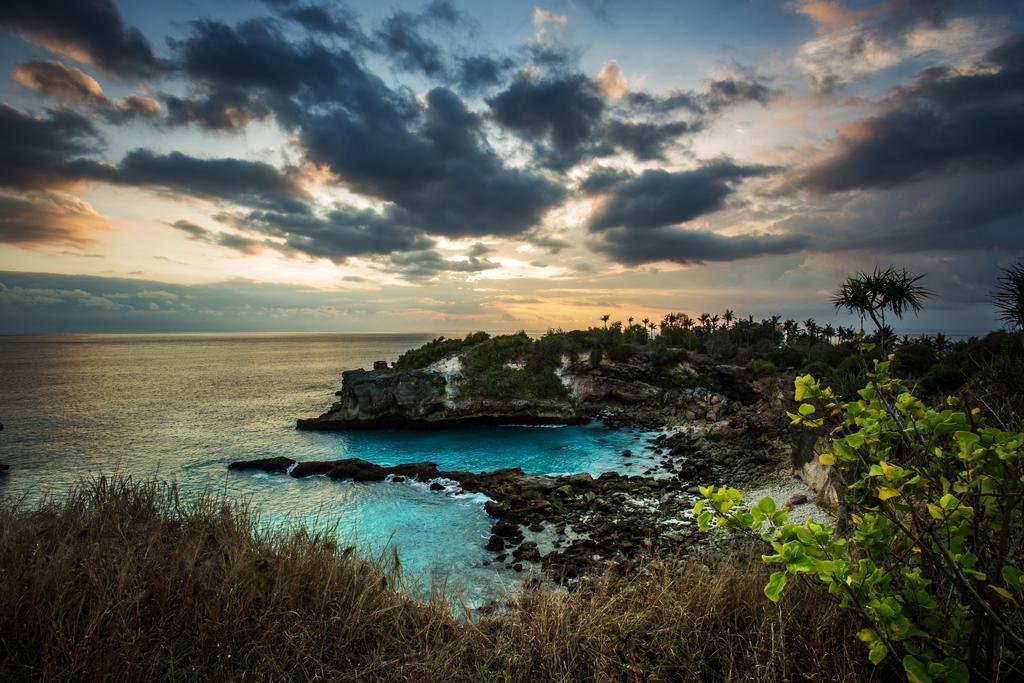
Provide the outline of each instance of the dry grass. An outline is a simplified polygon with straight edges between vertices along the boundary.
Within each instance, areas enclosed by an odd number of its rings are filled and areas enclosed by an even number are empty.
[[[630,580],[603,577],[572,593],[542,588],[520,596],[500,615],[468,621],[450,608],[448,596],[438,594],[428,603],[411,599],[387,561],[369,562],[337,548],[332,540],[301,532],[261,536],[248,509],[211,497],[185,502],[167,485],[103,479],[80,486],[65,498],[22,510],[8,503],[0,509],[0,680],[174,680],[482,680],[486,681],[589,680],[861,680],[866,672],[864,652],[853,636],[854,627],[817,591],[797,584],[779,606],[768,602],[761,593],[766,574],[758,562],[730,562],[711,572],[694,562],[658,561]]]

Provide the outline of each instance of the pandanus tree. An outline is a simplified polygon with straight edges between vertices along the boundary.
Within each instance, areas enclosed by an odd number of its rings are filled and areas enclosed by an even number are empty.
[[[888,267],[884,269],[876,266],[872,272],[860,272],[850,277],[833,293],[832,302],[836,309],[845,309],[860,316],[862,323],[865,316],[871,319],[875,326],[881,352],[885,356],[887,339],[891,337],[886,320],[887,311],[900,320],[908,312],[918,313],[923,307],[924,300],[930,297],[932,292],[921,284],[925,274],[914,274],[904,268]]]
[[[1004,270],[997,280],[997,286],[990,296],[999,313],[999,318],[1012,329],[1024,329],[1024,261],[1020,261]]]

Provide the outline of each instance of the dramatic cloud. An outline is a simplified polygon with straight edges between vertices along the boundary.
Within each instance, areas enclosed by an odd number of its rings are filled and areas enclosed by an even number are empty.
[[[428,92],[422,127],[414,128],[396,112],[374,117],[343,110],[320,116],[312,116],[304,122],[300,137],[311,160],[327,166],[357,192],[387,200],[408,213],[410,222],[433,234],[452,236],[510,235],[521,233],[536,224],[544,213],[564,197],[564,189],[548,180],[507,166],[487,143],[480,130],[480,121],[452,91],[439,87]]]
[[[109,100],[98,82],[80,69],[66,65],[54,60],[33,60],[17,66],[10,76],[19,84],[44,96],[84,105],[96,111],[112,123],[122,123],[132,119],[155,119],[161,115],[161,104],[153,98],[135,95]]]
[[[811,242],[807,237],[795,235],[751,234],[732,236],[720,235],[709,231],[665,228],[653,228],[638,236],[626,228],[615,228],[603,232],[600,241],[593,246],[596,250],[607,254],[625,265],[636,265],[666,261],[684,264],[738,260],[769,255],[786,254],[804,249]]]
[[[103,219],[86,203],[74,197],[55,193],[42,192],[29,194],[25,199],[0,194],[0,244],[9,244],[31,248],[59,244],[81,247],[95,242],[91,235],[106,225]]]
[[[225,247],[235,250],[245,255],[254,255],[266,250],[267,244],[263,241],[232,233],[211,231],[187,220],[179,220],[169,224],[172,227],[189,235],[189,239]]]
[[[760,255],[788,253],[805,247],[810,241],[804,236],[764,235],[757,234],[726,236],[707,231],[680,229],[675,227],[723,208],[727,198],[735,192],[738,183],[749,177],[765,175],[773,169],[761,166],[742,166],[728,160],[718,160],[688,171],[674,173],[661,170],[648,170],[636,176],[600,169],[582,184],[583,191],[607,195],[603,203],[590,218],[587,224],[588,231],[596,237],[590,247],[628,265],[665,261],[683,263],[736,260]]]
[[[231,219],[232,224],[284,240],[278,244],[281,250],[297,252],[342,263],[351,257],[382,255],[405,251],[425,249],[433,246],[433,242],[427,238],[419,228],[410,225],[404,212],[393,207],[382,212],[339,206],[322,216],[266,212],[252,212],[244,216]]]
[[[441,77],[447,70],[447,62],[443,49],[434,41],[425,37],[421,30],[447,26],[454,26],[460,22],[460,16],[452,4],[443,0],[436,0],[419,13],[414,13],[403,11],[395,11],[385,20],[375,33],[375,49],[401,68],[411,72],[419,72],[428,77]]]
[[[473,256],[463,260],[445,259],[435,251],[427,250],[394,255],[389,259],[386,270],[398,274],[408,280],[428,280],[447,272],[466,273],[475,273],[499,267],[499,264]]]
[[[71,2],[60,0],[6,0],[0,6],[0,26],[16,32],[41,44],[52,51],[98,67],[113,75],[125,78],[151,76],[161,71],[161,63],[154,54],[149,43],[139,30],[124,24],[113,0],[75,0]]]
[[[614,228],[623,227],[634,230],[680,224],[722,208],[726,200],[735,190],[738,183],[745,178],[764,175],[773,169],[762,166],[742,166],[728,160],[718,160],[689,171],[671,172],[660,170],[648,170],[639,175],[620,179],[616,182],[609,182],[607,172],[598,175],[603,191],[611,191],[603,205],[591,216],[587,227],[592,232],[599,232]],[[584,183],[588,189],[595,190],[595,182]]]
[[[0,186],[27,189],[36,189],[66,186],[78,180],[78,175],[69,169],[68,164],[72,157],[96,151],[100,142],[99,135],[91,121],[85,117],[67,110],[48,109],[44,118],[30,114],[0,102],[0,147],[3,151],[3,161],[0,165]]]
[[[296,181],[269,164],[230,158],[201,159],[177,152],[161,155],[140,148],[131,152],[115,167],[86,161],[75,162],[72,167],[84,178],[121,185],[156,188],[174,194],[223,200],[270,210],[299,213],[307,213],[306,194]]]
[[[823,193],[865,188],[889,187],[931,176],[962,172],[993,170],[1024,161],[1024,73],[1024,35],[1016,35],[988,54],[986,62],[975,69],[962,72],[939,66],[922,72],[910,85],[897,88],[880,104],[881,113],[843,126],[826,153],[826,158],[803,170],[796,181],[800,186]]]
[[[547,145],[546,151],[539,143],[537,146],[549,166],[560,168],[571,166],[581,159],[586,148],[591,142],[605,109],[605,101],[595,83],[582,74],[541,80],[520,76],[504,91],[488,100],[493,116],[498,123],[526,138],[544,141]]]
[[[629,152],[639,161],[662,159],[670,146],[681,139],[702,129],[709,120],[728,107],[747,102],[767,103],[776,93],[751,75],[709,80],[701,92],[680,92],[658,95],[641,91],[627,92],[617,63],[609,62],[603,67],[595,81],[583,74],[563,74],[540,78],[530,74],[520,75],[507,89],[487,100],[495,121],[531,143],[535,154],[543,165],[556,170],[564,170],[586,159],[607,156],[621,150]],[[683,109],[697,117],[691,121],[674,120],[671,116]]]

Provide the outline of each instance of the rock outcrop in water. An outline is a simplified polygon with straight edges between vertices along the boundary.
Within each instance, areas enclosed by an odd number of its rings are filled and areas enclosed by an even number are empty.
[[[678,420],[720,420],[759,397],[745,368],[714,363],[700,355],[670,368],[656,367],[649,358],[640,357],[618,362],[605,359],[595,365],[584,360],[564,359],[557,375],[565,389],[563,397],[537,399],[511,396],[481,396],[466,379],[463,358],[455,354],[421,369],[394,369],[376,361],[373,370],[350,370],[342,373],[342,386],[331,409],[316,418],[297,420],[298,429],[337,430],[389,427],[410,428],[454,427],[475,424],[580,424],[602,414],[632,417],[634,422],[661,425]]]

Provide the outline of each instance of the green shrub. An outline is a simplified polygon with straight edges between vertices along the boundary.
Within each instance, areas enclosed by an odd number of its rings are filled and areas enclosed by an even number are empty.
[[[687,360],[689,356],[688,351],[681,349],[658,347],[651,356],[652,365],[656,368],[662,369],[674,366]]]
[[[804,366],[801,373],[810,374],[819,377],[832,377],[834,373],[834,369],[826,363],[819,361],[814,361]]]
[[[755,377],[760,377],[773,374],[778,370],[772,361],[765,359],[753,359],[747,365],[747,370]]]
[[[890,361],[877,362],[857,400],[844,402],[810,374],[796,378],[797,413],[791,413],[792,424],[826,432],[829,445],[819,458],[822,465],[834,467],[848,486],[842,503],[840,523],[848,528],[843,536],[818,523],[787,524],[787,510],[766,497],[745,510],[738,491],[725,487],[702,487],[703,498],[695,507],[699,528],[706,531],[712,523],[744,530],[761,538],[771,549],[763,561],[778,566],[763,591],[770,600],[778,601],[791,576],[806,575],[864,626],[858,635],[874,664],[898,661],[911,681],[1009,680],[1024,677],[1024,587],[1024,434],[987,426],[978,409],[965,411],[957,399],[948,398],[941,410],[930,408],[889,375]]]
[[[956,368],[941,364],[937,364],[933,366],[921,377],[920,384],[923,390],[929,393],[948,393],[954,391],[963,385],[965,378],[963,373]]]
[[[599,366],[602,360],[603,356],[603,352],[601,348],[595,347],[590,352],[589,358],[591,366],[595,367]]]
[[[802,351],[794,347],[788,346],[774,350],[768,357],[777,367],[784,368],[794,368],[799,367],[804,363],[806,356]]]
[[[401,354],[394,364],[395,369],[405,370],[424,368],[440,360],[453,353],[459,352],[488,340],[489,334],[481,331],[468,334],[463,340],[446,338],[441,336],[416,349],[411,349]]]
[[[535,373],[527,370],[502,366],[487,370],[481,379],[478,393],[486,398],[499,400],[516,399],[532,399],[536,400],[565,398],[568,394],[568,390],[553,372]]]
[[[634,348],[627,344],[616,344],[608,347],[608,356],[611,360],[619,362],[625,362],[632,358],[634,354]]]
[[[936,362],[937,358],[934,348],[930,345],[920,342],[915,342],[901,346],[894,354],[893,370],[900,375],[906,377],[919,377],[926,373]]]

